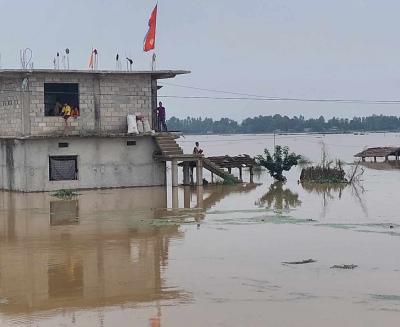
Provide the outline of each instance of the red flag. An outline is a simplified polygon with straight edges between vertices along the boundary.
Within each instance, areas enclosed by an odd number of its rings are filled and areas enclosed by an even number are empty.
[[[151,50],[155,48],[156,27],[157,9],[157,5],[156,5],[153,10],[150,17],[148,24],[149,28],[144,40],[144,45],[143,50],[146,52]]]

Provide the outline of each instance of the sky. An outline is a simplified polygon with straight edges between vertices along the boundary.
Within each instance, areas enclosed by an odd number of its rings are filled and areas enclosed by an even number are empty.
[[[190,96],[222,97],[239,97],[225,93],[200,91],[189,87],[273,97],[323,99],[399,100],[400,83],[400,21],[398,17],[400,1],[352,0],[254,0],[250,1],[230,0],[158,0],[158,11],[156,47],[158,69],[179,69],[190,70],[191,74],[159,82],[163,87],[159,94],[167,110],[167,115],[182,118],[189,116],[219,118],[228,117],[239,121],[247,117],[276,114],[292,116],[318,117],[322,115],[328,118],[334,116],[347,118],[377,114],[400,115],[400,105],[324,103],[184,98]],[[134,58],[134,70],[149,70],[151,54],[142,52],[143,41],[149,16],[155,4],[154,0],[66,0],[0,0],[0,48],[2,68],[19,68],[19,50],[28,47],[32,49],[34,68],[52,68],[52,61],[56,53],[70,48],[70,65],[72,69],[86,69],[91,48],[96,47],[99,52],[99,69],[115,69],[115,53]],[[181,98],[162,97],[177,96]]]

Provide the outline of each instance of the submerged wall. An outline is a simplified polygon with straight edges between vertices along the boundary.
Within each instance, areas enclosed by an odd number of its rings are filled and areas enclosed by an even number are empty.
[[[95,137],[42,138],[32,139],[0,139],[0,188],[5,190],[28,191],[52,191],[62,189],[83,189],[165,185],[165,163],[154,161],[153,154],[156,149],[153,137],[147,136],[130,138],[126,137]],[[78,180],[54,181],[49,180],[49,156],[77,156]],[[68,143],[68,147],[60,147],[59,143]],[[127,141],[136,141],[134,145],[127,145]]]

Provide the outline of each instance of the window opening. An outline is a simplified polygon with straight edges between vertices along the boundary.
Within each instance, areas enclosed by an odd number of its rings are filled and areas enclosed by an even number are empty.
[[[49,177],[50,181],[74,180],[78,180],[78,175],[77,156],[49,156]]]
[[[76,117],[80,115],[79,104],[79,83],[44,83],[44,105],[45,103],[44,114],[46,116],[64,116],[66,111],[69,112],[69,116]]]

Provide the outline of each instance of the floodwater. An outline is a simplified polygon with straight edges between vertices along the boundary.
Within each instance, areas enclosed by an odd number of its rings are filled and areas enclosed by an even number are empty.
[[[284,185],[275,183],[264,171],[256,172],[255,184],[207,186],[203,188],[180,188],[175,192],[161,188],[151,188],[87,191],[69,200],[60,200],[48,194],[0,193],[0,326],[237,326],[396,326],[400,320],[400,223],[399,200],[400,166],[393,163],[365,163],[361,184],[356,187],[328,187],[298,184],[300,168],[295,168],[287,174],[288,180]],[[349,163],[353,161],[353,155],[367,146],[399,145],[400,134],[367,134],[360,135],[276,135],[275,143],[285,145],[314,161],[319,161],[322,140],[333,159],[339,158]],[[186,151],[191,151],[194,141],[198,140],[207,155],[240,154],[256,155],[275,142],[273,135],[246,135],[210,136],[183,137],[180,141]],[[332,269],[332,265],[357,264],[355,269]],[[282,263],[312,259],[314,263],[291,265]]]

